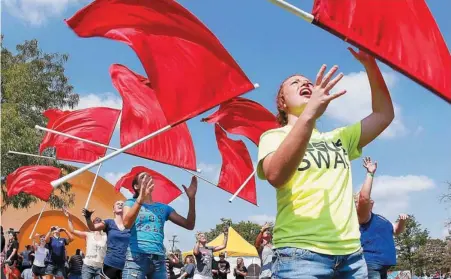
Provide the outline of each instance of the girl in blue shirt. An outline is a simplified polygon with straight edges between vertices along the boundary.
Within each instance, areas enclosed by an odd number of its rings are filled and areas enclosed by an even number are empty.
[[[147,172],[143,172],[136,175],[133,181],[133,188],[135,192],[133,199],[127,200],[124,205],[124,226],[131,230],[131,234],[129,248],[126,255],[126,260],[123,277],[125,279],[166,279],[167,275],[166,271],[165,250],[163,243],[164,237],[164,224],[168,219],[173,223],[189,230],[193,230],[195,225],[195,197],[197,190],[197,180],[194,176],[188,188],[183,186],[189,200],[189,210],[187,218],[182,217],[171,207],[165,204],[153,202],[152,197],[152,192],[155,187],[162,187],[159,185],[155,185],[151,176]]]

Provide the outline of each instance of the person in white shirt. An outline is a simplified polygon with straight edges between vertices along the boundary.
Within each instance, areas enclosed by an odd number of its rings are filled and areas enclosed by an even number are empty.
[[[31,270],[35,278],[41,278],[46,275],[45,274],[46,266],[45,260],[49,253],[49,251],[46,247],[45,235],[42,235],[36,234],[35,237],[39,237],[39,241],[37,244],[33,238],[34,253],[34,257],[33,264]]]
[[[107,244],[107,235],[103,231],[99,231],[91,232],[75,230],[73,224],[70,212],[65,208],[63,208],[63,212],[68,218],[68,223],[69,231],[78,237],[86,239],[86,254],[83,260],[82,275],[82,279],[100,279],[100,276],[103,265],[103,262],[106,254]],[[100,218],[97,217],[93,222],[94,224],[102,222]]]

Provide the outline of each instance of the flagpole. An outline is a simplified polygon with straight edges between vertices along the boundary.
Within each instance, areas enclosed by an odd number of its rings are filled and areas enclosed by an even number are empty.
[[[251,174],[244,182],[239,188],[233,195],[229,200],[230,204],[237,196],[244,188],[250,180],[255,174],[256,173],[256,169],[254,169],[254,170]]]
[[[118,151],[120,149],[106,145],[96,142],[82,138],[50,129],[42,127],[38,125],[34,125],[36,129],[66,137],[84,142],[109,149],[114,151]],[[214,183],[203,177],[202,177],[195,173],[189,170],[176,166],[174,166],[183,170],[212,185],[218,187],[218,185]],[[197,172],[201,172],[200,168],[199,170],[198,168]],[[38,156],[36,155],[31,155],[34,156]],[[21,154],[24,155],[26,154]]]
[[[309,23],[312,23],[314,19],[314,16],[311,14],[302,10],[295,6],[285,1],[281,0],[268,0],[272,3],[290,12],[303,19]]]
[[[33,157],[47,159],[56,160],[56,158],[52,157],[37,155],[27,153],[12,151],[8,151],[8,154],[12,154],[23,155]]]
[[[98,166],[95,176],[93,180],[91,188],[87,198],[87,200],[84,208],[88,209],[88,205],[94,189],[102,164],[100,163]]]
[[[29,237],[29,239],[32,239],[34,233],[40,220],[43,213],[45,209],[46,205],[46,203],[44,203],[44,204],[39,215],[38,219],[36,221],[32,231]]]

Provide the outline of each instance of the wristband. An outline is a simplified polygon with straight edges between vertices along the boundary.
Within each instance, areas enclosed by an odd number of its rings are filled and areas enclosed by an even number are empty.
[[[374,174],[369,172],[367,172],[367,176],[370,176],[374,178]]]

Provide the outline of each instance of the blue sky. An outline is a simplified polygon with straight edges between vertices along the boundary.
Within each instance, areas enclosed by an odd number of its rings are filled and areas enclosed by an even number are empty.
[[[301,73],[313,79],[322,63],[329,65],[338,64],[346,76],[337,86],[348,89],[348,94],[332,104],[318,123],[319,129],[325,131],[360,120],[370,112],[371,107],[369,86],[363,68],[346,49],[347,44],[326,32],[265,1],[188,1],[184,0],[179,2],[190,10],[212,30],[241,66],[253,82],[258,82],[261,87],[245,95],[275,112],[275,95],[279,85],[284,78],[294,73]],[[446,181],[451,181],[451,129],[449,124],[451,110],[448,104],[417,84],[380,63],[391,91],[397,114],[395,121],[385,134],[364,149],[364,156],[371,156],[380,163],[374,188],[375,210],[394,221],[399,213],[414,214],[420,223],[431,232],[432,237],[441,237],[445,235],[444,221],[451,216],[451,211],[439,202],[439,196],[446,191]],[[144,73],[141,64],[132,50],[123,44],[103,39],[83,39],[76,37],[63,21],[88,2],[81,0],[4,0],[3,4],[2,23],[5,46],[11,49],[25,40],[37,38],[43,51],[69,53],[70,59],[66,66],[67,76],[81,98],[79,107],[102,106],[120,107],[121,100],[111,83],[108,68],[112,63],[121,63],[140,73]],[[262,222],[273,219],[276,212],[275,191],[268,183],[257,180],[258,208],[237,198],[231,205],[228,201],[230,194],[200,181],[197,199],[197,218],[196,231],[204,231],[214,227],[221,217]],[[195,144],[198,164],[204,171],[203,175],[213,180],[218,178],[221,162],[214,135],[213,126],[200,122],[200,116],[187,122]],[[100,173],[104,177],[113,182],[136,165],[144,165],[163,173],[178,185],[190,182],[190,176],[181,170],[126,155],[122,155],[104,164]],[[447,44],[451,45],[451,23],[447,11],[451,11],[451,2],[429,0],[428,4],[441,30]],[[169,223],[166,227],[166,236],[179,235],[179,247],[183,250],[190,249],[194,243],[194,232],[188,232]],[[353,162],[354,189],[359,188],[364,178],[365,173],[360,160]],[[173,202],[172,206],[181,214],[187,214],[187,199],[183,197]],[[295,3],[309,12],[313,3],[309,0]],[[255,162],[257,148],[250,142],[245,140]],[[119,144],[117,131],[110,144],[116,148]]]

